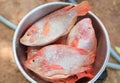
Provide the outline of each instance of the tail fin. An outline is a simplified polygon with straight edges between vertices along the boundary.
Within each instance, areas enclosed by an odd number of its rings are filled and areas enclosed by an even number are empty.
[[[88,2],[86,1],[84,1],[82,2],[76,6],[75,5],[74,9],[77,13],[79,17],[80,16],[86,15],[91,8]]]

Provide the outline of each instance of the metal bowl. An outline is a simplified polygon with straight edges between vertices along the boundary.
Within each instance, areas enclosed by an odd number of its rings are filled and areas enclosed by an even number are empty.
[[[20,22],[15,32],[13,40],[13,52],[15,61],[18,67],[21,72],[25,77],[27,79],[31,82],[34,83],[38,82],[43,83],[49,83],[41,79],[35,74],[24,67],[23,63],[26,59],[26,46],[22,45],[19,41],[21,37],[27,29],[30,26],[39,19],[44,16],[56,10],[71,4],[72,3],[60,2],[51,2],[53,3],[48,3],[40,6],[34,9],[27,14]],[[97,16],[90,11],[88,14],[83,17],[79,17],[79,19],[81,19],[85,17],[88,17],[92,19],[93,27],[94,27],[97,39],[97,53],[95,61],[94,65],[93,63],[94,69],[94,78],[89,81],[89,83],[93,83],[97,80],[104,70],[106,66],[109,59],[109,55],[110,51],[109,50],[110,44],[108,34],[103,24]]]

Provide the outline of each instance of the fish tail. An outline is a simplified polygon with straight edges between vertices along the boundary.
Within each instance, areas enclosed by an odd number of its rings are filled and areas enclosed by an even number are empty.
[[[77,13],[78,16],[81,16],[86,15],[91,8],[88,2],[86,1],[84,1],[82,2],[73,8]]]

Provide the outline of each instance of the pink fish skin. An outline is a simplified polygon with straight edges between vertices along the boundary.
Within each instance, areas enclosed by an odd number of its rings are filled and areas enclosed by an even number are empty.
[[[27,59],[28,59],[37,53],[42,47],[38,46],[30,46],[28,47],[27,48]]]
[[[31,26],[25,33],[20,40],[21,43],[28,46],[42,46],[50,43],[54,41],[60,37],[65,35],[68,34],[68,33],[71,29],[77,20],[77,17],[80,16],[86,15],[89,10],[90,10],[90,6],[88,2],[86,1],[84,1],[82,2],[76,6],[72,5],[70,5],[66,7],[56,11],[42,18]]]
[[[26,60],[24,64],[25,66],[26,67],[31,70],[37,74],[42,78],[46,80],[51,81],[56,80],[63,79],[76,74],[81,73],[88,70],[89,68],[90,70],[90,65],[92,64],[94,59],[93,58],[94,55],[90,54],[86,54],[85,50],[79,49],[65,45],[55,44],[57,45],[51,45],[44,47],[41,49],[33,56],[27,60]]]
[[[90,18],[85,18],[80,21],[74,26],[69,34],[67,41],[67,43],[70,47],[71,46],[78,48],[83,49],[87,52],[88,52],[88,53],[96,50],[97,42],[97,41],[94,29],[92,25],[92,22]]]

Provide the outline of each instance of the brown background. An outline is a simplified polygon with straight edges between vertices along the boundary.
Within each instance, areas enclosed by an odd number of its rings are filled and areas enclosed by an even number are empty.
[[[15,64],[12,52],[12,40],[14,32],[14,30],[10,29],[6,26],[4,24],[0,23],[0,83],[29,83],[29,81],[27,81],[19,71]],[[92,11],[99,17],[106,27],[106,30],[107,28],[109,34],[112,47],[119,46],[120,48],[120,36],[119,38],[120,32],[120,0],[88,0],[92,7]],[[27,12],[28,13],[31,9],[35,8],[35,7],[48,2],[57,1],[61,1],[59,0],[0,0],[0,15],[4,16],[5,17],[12,22],[17,25]],[[120,71],[108,68],[107,69],[108,73],[108,77],[107,78],[104,82],[105,83],[119,83],[120,77]],[[111,56],[110,61],[112,62],[116,62]],[[83,0],[77,0],[77,2],[81,2]]]

